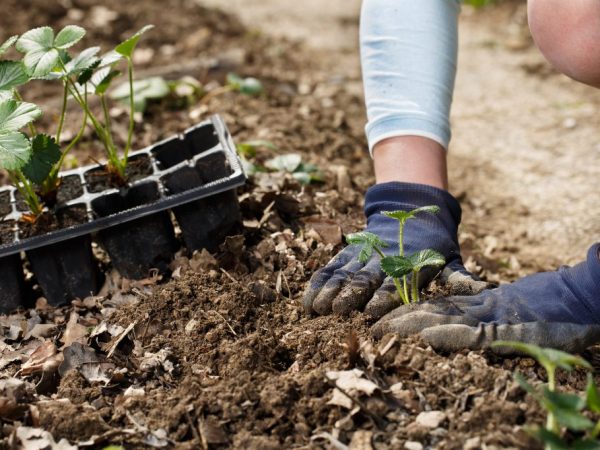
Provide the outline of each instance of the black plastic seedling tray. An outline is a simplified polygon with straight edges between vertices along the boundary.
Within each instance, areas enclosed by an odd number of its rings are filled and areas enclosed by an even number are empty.
[[[97,184],[95,175],[104,172],[101,165],[88,166],[60,173],[63,183],[73,185],[68,199],[62,199],[59,192],[58,202],[53,212],[61,223],[60,216],[76,210],[81,214],[78,223],[41,234],[29,236],[26,223],[21,220],[25,209],[16,189],[11,186],[0,188],[0,197],[9,200],[0,205],[0,211],[3,215],[2,243],[0,247],[0,263],[14,264],[20,252],[26,252],[36,276],[51,303],[61,303],[81,294],[81,290],[65,288],[55,278],[72,278],[79,262],[58,260],[57,254],[66,246],[70,252],[77,252],[77,248],[90,246],[92,237],[106,249],[115,267],[127,278],[140,278],[147,276],[150,266],[165,270],[177,247],[169,210],[173,213],[182,231],[183,240],[189,251],[201,248],[214,249],[239,220],[239,208],[235,191],[246,179],[229,132],[220,117],[214,115],[208,120],[188,129],[183,134],[166,139],[147,148],[130,154],[130,166],[142,166],[145,172],[134,177],[126,187],[108,188]],[[20,282],[3,280],[0,275],[0,309],[16,301],[7,299],[22,287]],[[85,279],[86,290],[99,284],[96,274],[78,275]],[[91,254],[91,249],[76,256],[85,265]],[[55,267],[50,270],[38,260],[46,264],[49,260]],[[44,275],[54,287],[44,286]]]

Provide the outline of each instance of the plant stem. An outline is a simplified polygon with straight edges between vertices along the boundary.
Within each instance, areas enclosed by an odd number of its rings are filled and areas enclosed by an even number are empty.
[[[50,179],[56,179],[57,176],[63,164],[66,157],[70,151],[79,141],[83,136],[87,123],[87,114],[84,110],[84,117],[82,125],[78,133],[68,145],[62,153],[58,163],[54,165],[50,174]]]
[[[403,288],[398,278],[394,277],[393,276],[393,281],[395,285],[399,295],[403,303],[407,305],[410,304],[409,298],[407,297],[403,291]]]
[[[127,165],[128,159],[128,155],[131,148],[131,143],[135,125],[135,105],[133,84],[133,80],[134,72],[133,63],[131,57],[127,57],[128,68],[128,72],[130,95],[130,117],[128,134],[126,147],[125,148],[123,160],[123,172]]]
[[[403,257],[405,253],[404,248],[404,241],[403,243],[404,236],[404,232],[405,220],[399,220],[399,256]],[[407,276],[402,277],[403,294],[400,295],[403,297],[405,303],[409,303],[408,283]]]
[[[67,83],[63,80],[63,87],[64,87],[62,107],[58,126],[56,134],[56,143],[59,144],[62,131],[64,124],[66,113],[68,94]]]
[[[106,99],[105,95],[101,94],[100,97],[102,107],[105,121],[105,125],[107,133],[107,139],[109,140],[109,144],[113,149],[114,147],[114,143],[112,137],[112,132],[111,130],[112,128],[110,116]]]
[[[13,172],[16,178],[17,183],[14,183],[24,197],[25,201],[29,207],[31,211],[35,216],[39,216],[42,212],[43,208],[31,184],[27,178],[23,174],[20,170],[16,170]],[[19,189],[19,184],[21,184],[23,190]]]
[[[590,436],[592,439],[596,439],[600,433],[600,421],[598,421],[595,426],[590,435]]]
[[[548,388],[551,392],[555,392],[556,386],[556,382],[555,373],[556,369],[554,366],[544,365],[544,367],[548,375]],[[553,413],[549,411],[546,424],[546,429],[556,434],[560,434],[560,428],[558,423]]]
[[[412,301],[417,304],[420,300],[419,295],[418,283],[419,285],[419,271],[413,271],[412,278]]]

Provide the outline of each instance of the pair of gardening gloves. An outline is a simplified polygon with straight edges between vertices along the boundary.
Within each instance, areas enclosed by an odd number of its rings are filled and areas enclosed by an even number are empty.
[[[578,352],[600,341],[600,243],[589,249],[586,261],[573,267],[561,267],[558,271],[535,274],[513,283],[494,288],[479,280],[464,268],[456,233],[461,219],[461,208],[456,199],[446,191],[424,185],[393,182],[376,185],[369,189],[365,198],[366,230],[377,235],[389,245],[381,250],[387,256],[398,255],[398,221],[382,215],[382,211],[409,210],[434,204],[440,208],[439,214],[420,214],[407,221],[404,230],[404,247],[407,255],[425,249],[435,249],[447,259],[443,270],[427,271],[418,277],[422,287],[439,274],[451,296],[421,303],[401,306],[394,282],[380,270],[380,257],[375,255],[365,264],[358,262],[359,246],[348,246],[312,277],[304,297],[304,307],[308,313],[324,314],[335,313],[345,315],[359,309],[379,321],[372,328],[376,338],[392,332],[404,336],[419,333],[425,341],[438,350],[451,351],[488,348],[496,340],[519,341],[571,352]]]

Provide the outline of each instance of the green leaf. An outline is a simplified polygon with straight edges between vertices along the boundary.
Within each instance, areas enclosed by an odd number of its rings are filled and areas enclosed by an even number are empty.
[[[426,206],[417,208],[410,211],[396,210],[398,211],[382,211],[382,214],[386,216],[397,220],[401,222],[404,222],[409,219],[414,217],[418,214],[423,213],[429,213],[434,214],[438,213],[441,209],[437,206],[433,205],[431,206]]]
[[[581,411],[586,405],[586,399],[580,397],[576,394],[568,393],[564,393],[552,391],[546,386],[542,390],[544,398],[557,408],[574,411]]]
[[[103,95],[107,91],[111,84],[113,79],[120,75],[122,73],[117,70],[112,70],[108,67],[103,70],[108,69],[108,73],[105,74],[100,72],[96,73],[101,75],[97,77],[94,75],[92,78],[92,85],[95,86],[95,93],[99,95]]]
[[[131,37],[114,48],[116,52],[128,58],[131,57],[142,35],[147,31],[155,27],[153,25],[146,25]]]
[[[61,159],[61,151],[59,146],[56,142],[54,138],[44,134],[38,134],[33,138],[31,145],[31,157],[27,163],[22,169],[25,176],[35,184],[40,185],[45,181],[53,167]]]
[[[413,268],[413,271],[419,271],[425,267],[436,266],[443,266],[446,262],[444,256],[437,252],[431,249],[425,249],[409,256],[408,258]]]
[[[40,50],[32,52],[26,54],[23,61],[31,77],[36,78],[41,78],[46,76],[59,64],[59,52],[55,49],[50,49],[46,50]]]
[[[7,100],[13,99],[14,94],[12,90],[8,90],[10,91],[0,91],[0,102]]]
[[[572,450],[600,450],[600,442],[596,440],[586,439],[581,439],[583,440],[578,440],[573,443],[571,449]]]
[[[15,87],[29,81],[29,76],[22,62],[18,61],[0,61],[0,91],[10,91]]]
[[[124,56],[120,54],[114,50],[111,50],[105,54],[100,58],[101,60],[99,67],[102,68],[109,66],[111,66],[120,61],[123,57]]]
[[[15,170],[19,169],[25,165],[29,159],[31,154],[31,144],[25,135],[19,132],[0,133],[0,168],[11,170]]]
[[[18,37],[18,35],[14,35],[9,38],[3,43],[0,46],[0,56],[1,56],[17,41]]]
[[[83,69],[79,74],[77,78],[77,82],[79,85],[83,85],[89,82],[91,79],[100,63],[100,59],[98,59],[92,63],[89,67]]]
[[[148,99],[160,99],[166,97],[170,92],[168,85],[162,77],[152,77],[150,78],[134,81],[133,86],[135,105],[135,110],[138,112],[144,112],[146,105]],[[128,81],[116,87],[114,91],[111,92],[110,97],[125,103],[129,103],[130,90]]]
[[[252,77],[243,78],[234,73],[228,73],[226,81],[228,85],[235,90],[247,95],[258,95],[262,93],[264,89],[261,82],[257,79]]]
[[[40,108],[34,104],[31,103],[19,102],[15,100],[5,100],[0,102],[0,133],[13,132],[19,130],[41,116],[42,113]]]
[[[373,233],[369,232],[357,232],[345,236],[346,242],[350,245],[359,245],[366,244],[370,246],[374,246],[380,248],[385,248],[389,245],[384,241],[377,235]]]
[[[359,252],[358,258],[357,258],[360,263],[366,264],[369,260],[371,257],[373,253],[373,246],[369,245],[363,245],[363,246]]]
[[[553,414],[555,418],[561,425],[566,427],[570,429],[570,430],[583,431],[592,429],[595,424],[582,414],[579,412],[566,409],[556,408],[549,408]]]
[[[41,27],[30,30],[23,34],[16,42],[16,48],[19,52],[24,53],[34,52],[42,50],[47,50],[53,47],[54,41],[54,34],[52,28],[45,26],[46,27]]]
[[[265,162],[266,167],[272,170],[279,171],[283,171],[287,172],[292,173],[299,167],[302,162],[301,154],[292,153],[290,154],[280,155]]]
[[[256,149],[262,147],[267,148],[271,150],[277,151],[278,149],[274,144],[269,141],[263,140],[250,140],[252,141],[247,141],[239,143],[236,146],[238,153],[242,154],[249,157],[254,157],[256,154]]]
[[[66,73],[63,71],[63,75],[69,76],[71,75],[78,74],[85,70],[90,68],[99,63],[98,57],[96,56],[101,49],[98,47],[93,47],[85,49],[81,52],[74,58],[72,60],[65,64]]]
[[[395,278],[399,278],[407,275],[411,273],[413,269],[413,266],[411,262],[408,258],[401,256],[388,256],[381,259],[381,269],[389,276]]]
[[[86,32],[82,27],[74,25],[67,25],[60,31],[54,40],[54,47],[58,49],[66,49],[71,47],[81,40],[85,36]]]
[[[570,450],[570,446],[562,440],[560,436],[542,427],[538,427],[534,428],[528,427],[526,430],[533,436],[538,439],[545,444],[546,448],[553,450]]]
[[[590,370],[592,369],[591,365],[584,359],[575,355],[549,348],[544,348],[534,345],[516,341],[497,341],[491,344],[494,347],[509,347],[522,353],[530,356],[534,358],[546,368],[551,367],[559,367],[569,371],[576,367],[581,367]]]
[[[597,387],[594,381],[593,375],[590,373],[588,373],[587,377],[586,398],[588,407],[592,412],[596,413],[600,413],[600,396],[598,392]]]

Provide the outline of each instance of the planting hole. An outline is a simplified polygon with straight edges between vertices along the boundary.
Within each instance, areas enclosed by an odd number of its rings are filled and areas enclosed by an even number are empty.
[[[197,171],[190,167],[185,167],[173,173],[167,175],[162,178],[163,183],[168,190],[170,194],[177,194],[200,186],[204,184]]]
[[[92,203],[92,209],[99,217],[104,217],[142,205],[156,201],[160,198],[158,186],[155,182],[149,182],[140,184],[116,193],[97,198]]]
[[[0,217],[6,216],[6,215],[10,214],[12,210],[10,202],[11,202],[10,195],[10,191],[6,190],[0,192]]]
[[[167,169],[188,159],[192,156],[185,142],[177,137],[174,137],[164,142],[159,144],[154,148],[152,150],[153,155],[159,163],[161,169],[163,170]]]
[[[218,152],[220,153],[213,153],[204,157],[197,161],[196,166],[200,179],[205,183],[212,182],[229,176],[232,174],[232,170],[228,163],[227,159],[224,153]]]
[[[212,124],[207,124],[194,129],[185,134],[185,139],[186,147],[188,148],[192,155],[197,155],[205,152],[213,148],[219,144],[219,139]]]

